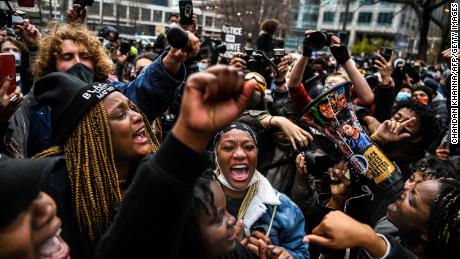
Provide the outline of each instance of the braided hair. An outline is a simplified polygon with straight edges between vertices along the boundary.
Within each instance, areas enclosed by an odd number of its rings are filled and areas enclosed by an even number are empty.
[[[452,258],[456,253],[460,244],[460,182],[450,178],[440,178],[440,191],[432,206],[430,216],[428,222],[428,239],[427,248],[428,258]]]
[[[86,249],[97,243],[97,242],[108,227],[113,215],[113,211],[115,207],[121,200],[121,193],[119,185],[111,134],[109,119],[104,105],[101,100],[86,114],[62,146],[54,146],[36,155],[35,158],[41,158],[64,154],[71,187],[73,209],[76,216]],[[135,106],[133,110],[143,115],[148,139],[152,152],[158,151],[159,143],[154,135],[150,126],[144,114]]]
[[[212,181],[217,181],[216,174],[210,169],[206,169],[203,173],[198,179],[195,184],[194,190],[193,201],[193,205],[195,210],[200,209],[204,211],[207,215],[212,217],[213,215],[217,214],[217,209],[214,203],[214,192],[210,189]]]

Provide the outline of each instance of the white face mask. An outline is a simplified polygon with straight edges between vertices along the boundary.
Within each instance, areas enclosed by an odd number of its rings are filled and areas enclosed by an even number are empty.
[[[17,67],[21,66],[21,53],[13,51],[12,54],[13,54],[15,58],[15,62],[16,66]]]

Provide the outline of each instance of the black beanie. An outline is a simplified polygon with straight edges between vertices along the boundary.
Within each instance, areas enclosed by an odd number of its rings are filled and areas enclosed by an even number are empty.
[[[420,86],[418,86],[413,89],[413,92],[418,91],[422,91],[426,93],[429,99],[429,103],[431,103],[433,98],[434,92],[433,94],[433,90],[430,87],[422,85]]]
[[[57,158],[33,159],[25,159],[19,160],[9,159],[4,155],[0,154],[0,204],[2,204],[2,208],[0,214],[0,229],[10,224],[22,212],[29,207],[33,200],[38,196],[41,180],[44,173],[52,170],[56,164]]]
[[[49,106],[51,109],[53,129],[53,140],[54,144],[63,144],[89,110],[100,101],[108,95],[118,89],[110,85],[103,83],[98,83],[88,84],[76,77],[67,73],[55,72],[44,76],[36,81],[34,93],[36,99],[40,104]]]

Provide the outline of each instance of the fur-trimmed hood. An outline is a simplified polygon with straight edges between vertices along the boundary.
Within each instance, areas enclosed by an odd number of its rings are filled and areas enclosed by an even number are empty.
[[[252,200],[249,205],[246,213],[243,218],[244,227],[244,231],[245,235],[250,235],[250,229],[253,224],[267,211],[267,206],[280,206],[281,202],[277,193],[266,178],[261,174],[259,174],[259,188],[257,192]]]

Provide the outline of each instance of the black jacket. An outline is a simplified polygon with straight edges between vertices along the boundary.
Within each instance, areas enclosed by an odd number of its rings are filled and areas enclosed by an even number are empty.
[[[170,135],[164,142],[161,148],[156,154],[147,156],[139,165],[134,179],[125,195],[119,210],[112,225],[100,241],[96,250],[94,258],[142,258],[147,255],[157,258],[176,258],[181,248],[181,240],[187,220],[192,211],[192,200],[194,183],[207,166],[208,162],[205,156],[197,153],[186,146]]]

